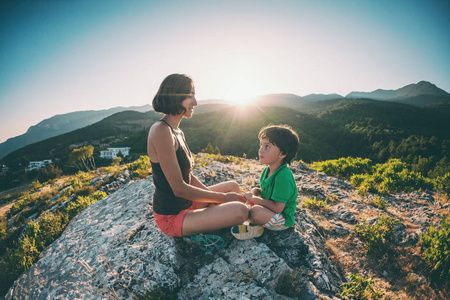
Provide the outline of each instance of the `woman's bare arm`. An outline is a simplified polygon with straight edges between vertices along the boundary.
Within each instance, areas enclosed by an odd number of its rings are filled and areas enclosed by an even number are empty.
[[[198,202],[203,202],[222,203],[232,201],[239,201],[243,199],[238,193],[222,193],[210,191],[193,176],[195,185],[190,185],[184,182],[180,168],[176,157],[175,142],[170,130],[170,128],[161,124],[154,124],[157,126],[151,128],[148,145],[155,150],[158,161],[175,195],[179,197]]]

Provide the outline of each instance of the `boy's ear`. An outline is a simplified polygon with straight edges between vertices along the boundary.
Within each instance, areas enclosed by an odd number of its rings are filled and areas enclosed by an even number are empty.
[[[287,154],[283,153],[281,150],[279,156],[281,158],[285,158]]]

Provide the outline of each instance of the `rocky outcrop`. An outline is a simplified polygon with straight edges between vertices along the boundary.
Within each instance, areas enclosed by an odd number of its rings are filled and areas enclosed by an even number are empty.
[[[19,278],[7,294],[6,299],[130,299],[140,294],[157,295],[163,298],[200,299],[339,299],[340,287],[345,280],[345,266],[339,264],[339,260],[349,260],[355,273],[378,276],[389,282],[390,270],[370,270],[369,263],[364,257],[364,246],[355,234],[354,225],[368,215],[375,219],[381,211],[361,200],[352,186],[346,182],[315,172],[302,163],[296,163],[291,166],[300,192],[300,201],[312,197],[333,199],[328,209],[318,214],[298,205],[294,228],[279,232],[266,231],[261,237],[244,241],[234,239],[226,228],[216,233],[225,237],[226,245],[220,251],[210,254],[206,254],[181,238],[173,238],[159,232],[152,215],[152,198],[154,187],[151,178],[126,183],[106,198],[88,207],[72,220],[60,238],[40,254],[40,260]],[[417,226],[401,223],[396,228],[394,241],[399,248],[418,244],[418,236],[426,227],[439,221],[438,209],[446,208],[433,206],[436,202],[431,194],[421,193],[391,195],[387,200],[395,210],[389,211],[390,215],[400,214]],[[257,185],[262,168],[253,161],[246,161],[245,164],[223,164],[216,161],[194,171],[197,177],[208,185],[232,179],[244,186]],[[426,283],[426,279],[412,272],[408,278],[419,278],[422,285]]]

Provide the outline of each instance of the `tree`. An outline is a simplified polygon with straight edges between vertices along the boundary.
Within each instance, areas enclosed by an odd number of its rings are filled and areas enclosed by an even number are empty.
[[[208,143],[206,147],[206,148],[201,149],[201,153],[202,152],[210,154],[221,154],[219,149],[218,146],[213,147],[211,144],[212,143]]]
[[[95,162],[93,156],[94,147],[90,145],[89,146],[85,146],[80,148],[74,149],[71,153],[69,159],[69,163],[72,164],[76,165],[80,171],[87,170],[85,171],[90,171],[91,169],[95,169]]]
[[[49,180],[51,180],[57,178],[62,174],[62,170],[58,167],[56,165],[56,167],[52,164],[49,165],[44,168],[44,169],[39,172],[38,176],[38,180],[41,182],[46,182]]]

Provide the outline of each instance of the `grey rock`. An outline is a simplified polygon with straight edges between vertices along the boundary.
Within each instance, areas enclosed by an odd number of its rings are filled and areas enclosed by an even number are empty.
[[[336,219],[350,224],[354,224],[358,222],[356,220],[354,215],[346,206],[342,204],[338,204],[338,205],[333,206],[332,210],[329,215]]]
[[[110,195],[87,208],[72,220],[62,235],[40,254],[39,261],[18,278],[7,294],[5,299],[131,299],[135,296],[155,289],[179,299],[339,299],[340,287],[347,280],[330,258],[326,245],[329,240],[336,239],[347,240],[354,248],[341,250],[341,256],[351,260],[356,249],[364,250],[364,244],[354,231],[354,225],[365,217],[369,224],[377,222],[381,211],[364,202],[353,187],[346,182],[314,171],[301,161],[290,166],[300,192],[300,197],[316,197],[321,200],[332,199],[330,211],[313,212],[298,205],[293,228],[279,232],[266,230],[261,237],[243,241],[235,240],[227,229],[216,232],[226,239],[225,247],[218,252],[207,254],[180,238],[172,238],[160,232],[154,221],[152,209],[153,182],[151,178],[134,181],[132,172],[124,172],[102,189]],[[438,210],[450,207],[437,204],[432,193],[411,192],[385,196],[393,210],[416,228],[414,232],[400,223],[394,228],[393,243],[398,246],[413,246],[417,244],[420,233],[425,233],[430,225],[440,225],[440,215]],[[228,180],[234,180],[243,186],[258,186],[259,177],[264,166],[253,163],[241,165],[212,162],[204,167],[195,168],[194,173],[206,186]],[[366,261],[359,259],[355,272],[365,276],[372,274]],[[427,279],[411,272],[409,281],[425,285]],[[94,179],[93,184],[111,180],[107,175]],[[391,274],[380,273],[376,280],[388,280]],[[7,220],[8,231],[14,227],[14,218]],[[324,222],[329,230],[321,230]],[[61,207],[73,200],[69,198]]]

